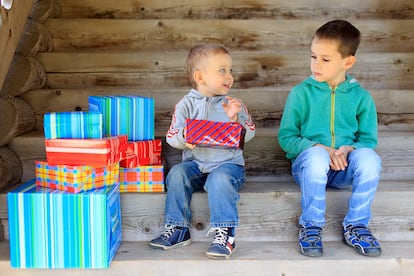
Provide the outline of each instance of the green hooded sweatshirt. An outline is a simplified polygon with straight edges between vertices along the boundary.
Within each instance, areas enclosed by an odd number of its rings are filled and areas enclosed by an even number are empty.
[[[301,152],[319,143],[334,148],[338,148],[345,145],[354,147],[355,149],[364,147],[371,148],[375,148],[377,144],[377,116],[375,103],[369,92],[362,88],[358,82],[350,76],[346,76],[346,80],[333,89],[325,82],[319,82],[310,77],[306,79],[301,83],[292,88],[286,101],[278,135],[279,143],[282,149],[286,152],[286,156],[293,161]]]

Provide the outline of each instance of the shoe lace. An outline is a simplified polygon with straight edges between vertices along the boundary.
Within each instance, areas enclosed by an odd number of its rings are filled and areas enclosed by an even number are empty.
[[[213,241],[211,242],[213,243],[221,245],[226,245],[228,232],[226,228],[222,228],[216,227],[217,228],[212,228],[208,231],[207,236],[211,233],[215,232],[215,236]]]
[[[170,224],[166,225],[165,224],[165,228],[162,234],[161,235],[163,238],[168,239],[170,238],[172,234],[176,231],[176,226],[172,225],[168,225]]]

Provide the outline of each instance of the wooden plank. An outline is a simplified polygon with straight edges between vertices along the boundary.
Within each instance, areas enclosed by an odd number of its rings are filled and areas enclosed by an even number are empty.
[[[278,20],[276,25],[274,20],[259,19],[241,20],[221,20],[163,19],[156,20],[138,19],[66,19],[50,19],[45,23],[53,38],[55,52],[82,51],[98,51],[107,50],[118,51],[122,50],[135,51],[167,51],[189,49],[195,44],[209,42],[217,42],[226,45],[230,50],[269,51],[276,51],[296,50],[308,52],[312,34],[325,21],[320,19],[294,20]],[[408,52],[414,50],[414,19],[389,19],[357,20],[351,22],[360,29],[362,36],[360,50],[366,52]]]
[[[244,19],[255,18],[287,19],[306,18],[320,18],[326,20],[333,18],[410,18],[414,18],[414,3],[409,0],[384,1],[370,0],[361,1],[357,0],[350,0],[345,2],[340,0],[332,0],[328,6],[317,0],[274,1],[270,0],[241,0],[237,1],[221,0],[172,0],[166,1],[162,0],[142,1],[118,1],[115,6],[112,0],[100,0],[98,6],[95,0],[61,0],[61,17],[73,18],[85,17],[92,18],[138,18],[142,19],[173,18],[206,19],[223,19],[240,18]]]
[[[0,270],[4,275],[13,276],[55,276],[58,270],[62,276],[97,276],[108,275],[113,276],[136,275],[176,275],[187,276],[192,275],[203,276],[216,275],[220,276],[227,275],[255,275],[259,276],[274,275],[311,275],[328,276],[332,275],[339,276],[360,275],[391,276],[406,276],[411,275],[414,268],[414,242],[410,241],[401,242],[382,242],[383,252],[380,258],[365,258],[358,254],[351,248],[344,245],[340,242],[324,242],[324,256],[320,258],[306,258],[299,253],[297,242],[242,241],[237,243],[238,248],[229,261],[214,261],[206,257],[205,252],[210,242],[193,242],[190,246],[169,251],[153,250],[148,245],[148,241],[136,242],[122,242],[118,251],[109,268],[105,269],[15,269],[10,266],[9,255],[9,242],[0,242]]]
[[[290,182],[247,182],[240,193],[239,213],[240,225],[237,229],[237,237],[239,241],[297,241],[297,223],[300,212],[300,188],[291,180]],[[370,226],[373,231],[381,241],[391,241],[414,240],[414,234],[410,226],[413,222],[414,208],[412,202],[414,182],[410,181],[406,182],[382,181],[372,206],[372,220]],[[164,224],[165,193],[121,193],[121,201],[123,237],[123,241],[148,241],[161,232]],[[324,241],[342,241],[341,229],[342,221],[345,215],[350,194],[350,189],[339,190],[327,189],[327,209],[326,213],[327,223],[324,229]],[[192,229],[192,240],[197,241],[208,241],[212,239],[206,236],[209,226],[209,212],[206,193],[202,192],[193,193],[191,205],[193,215],[191,223]],[[6,194],[0,194],[0,217],[6,225],[7,219]],[[8,232],[6,228],[5,235],[8,240]]]
[[[250,178],[260,178],[275,181],[286,179],[290,171],[290,162],[286,159],[285,154],[280,148],[277,141],[277,128],[265,131],[259,128],[254,139],[245,145],[244,155],[246,163],[246,175]],[[402,181],[414,179],[414,138],[411,132],[394,132],[381,131],[379,134],[379,144],[377,150],[382,159],[383,167],[381,175],[383,180],[398,180]],[[13,139],[9,146],[19,157],[23,165],[23,176],[22,181],[26,181],[34,177],[34,160],[45,160],[44,143],[44,135],[40,132],[35,132],[22,135]],[[181,152],[169,146],[164,140],[163,145],[163,153],[166,163],[166,172],[175,164],[181,161]],[[164,139],[165,131],[157,133],[157,138]]]
[[[122,86],[139,87],[145,89],[167,89],[188,87],[188,81],[183,65],[187,52],[166,52],[116,53],[42,53],[37,57],[43,64],[47,73],[47,88],[78,88],[88,86]],[[309,69],[309,59],[308,54],[281,53],[267,52],[237,52],[232,53],[234,75],[235,79],[234,88],[271,87],[289,87],[301,81],[310,74]],[[414,85],[414,55],[410,53],[359,53],[356,65],[348,72],[355,76],[363,85],[371,89],[412,89]]]

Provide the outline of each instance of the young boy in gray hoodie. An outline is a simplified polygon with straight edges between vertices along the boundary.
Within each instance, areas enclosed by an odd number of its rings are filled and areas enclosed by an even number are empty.
[[[187,119],[205,120],[223,122],[238,122],[246,128],[245,142],[251,140],[255,133],[255,126],[250,117],[246,107],[239,99],[229,96],[228,93],[234,81],[232,74],[232,59],[229,53],[222,45],[212,44],[203,44],[190,49],[186,62],[187,71],[193,88],[176,104],[171,124],[166,136],[166,140],[172,147],[182,150],[182,162],[173,166],[166,177],[167,193],[165,212],[165,230],[158,238],[151,240],[149,246],[166,250],[191,244],[190,227],[192,214],[190,207],[190,203],[193,192],[202,191],[207,191],[210,216],[211,232],[215,233],[215,238],[206,252],[207,257],[217,259],[229,259],[235,248],[235,227],[239,225],[239,221],[237,205],[240,197],[239,192],[244,183],[245,177],[243,150],[238,148],[203,147],[186,143],[185,136]]]

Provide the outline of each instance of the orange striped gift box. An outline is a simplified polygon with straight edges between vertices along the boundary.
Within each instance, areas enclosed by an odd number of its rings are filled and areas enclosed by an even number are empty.
[[[119,162],[125,154],[127,143],[127,135],[117,135],[119,136],[107,137],[100,139],[45,139],[46,153],[47,162],[51,165],[66,165],[77,166],[82,165],[103,166]]]
[[[133,168],[120,168],[120,192],[165,192],[164,177],[164,165],[154,165],[152,166],[140,166]]]
[[[115,163],[110,165],[98,167],[86,165],[77,166],[59,165],[50,165],[46,162],[37,160],[35,163],[36,185],[38,186],[61,190],[72,193],[78,193],[114,185],[119,182],[119,164]]]
[[[218,122],[214,121],[204,120],[186,119],[186,142],[192,144],[203,146],[212,147],[235,148],[243,148],[244,144],[245,129],[242,125],[238,123],[228,122]]]

